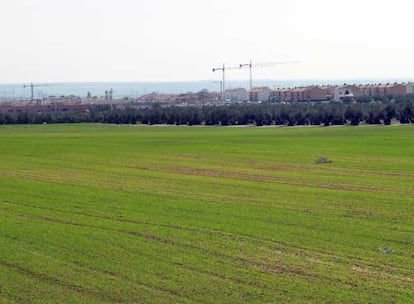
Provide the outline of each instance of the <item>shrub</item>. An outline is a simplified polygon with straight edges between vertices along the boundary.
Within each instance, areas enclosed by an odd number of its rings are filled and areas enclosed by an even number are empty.
[[[320,156],[322,157],[317,157],[319,158],[315,159],[315,163],[320,164],[329,163],[333,162],[330,160],[325,156]]]
[[[378,248],[378,251],[384,254],[391,254],[395,251],[391,248],[387,247],[385,248]]]

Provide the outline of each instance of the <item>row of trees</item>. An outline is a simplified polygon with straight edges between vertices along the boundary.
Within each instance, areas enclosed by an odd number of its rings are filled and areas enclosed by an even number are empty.
[[[414,100],[407,99],[396,102],[379,102],[347,104],[333,102],[325,104],[269,104],[271,103],[253,105],[249,104],[239,104],[224,106],[185,107],[162,107],[158,104],[154,104],[152,108],[142,109],[129,108],[114,110],[95,109],[89,113],[35,113],[25,112],[17,114],[0,114],[0,124],[25,124],[93,122],[123,124],[160,124],[183,125],[243,125],[254,124],[258,126],[277,124],[293,126],[298,125],[341,125],[345,124],[358,125],[362,122],[369,124],[390,124],[393,119],[405,124],[414,122]]]

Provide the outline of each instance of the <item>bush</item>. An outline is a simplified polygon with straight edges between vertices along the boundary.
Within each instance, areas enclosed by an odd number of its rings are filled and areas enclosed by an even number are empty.
[[[378,251],[384,254],[391,254],[395,251],[391,248],[387,247],[385,248],[378,248]]]
[[[322,156],[320,157],[316,159],[315,158],[315,163],[320,164],[329,163],[333,162],[327,158],[328,157]]]

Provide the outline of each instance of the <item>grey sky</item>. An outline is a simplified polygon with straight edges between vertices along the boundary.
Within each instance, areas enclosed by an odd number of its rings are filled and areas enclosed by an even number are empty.
[[[259,62],[291,60],[301,60],[303,64],[278,66],[277,68],[256,70],[255,75],[259,78],[284,79],[311,78],[389,78],[393,77],[414,78],[414,46],[412,16],[414,12],[414,2],[407,0],[382,1],[356,0],[341,1],[335,0],[296,0],[282,1],[258,0],[254,1],[220,0],[197,1],[179,0],[1,0],[0,5],[0,46],[1,50],[0,69],[0,82],[55,81],[165,81],[218,79],[220,75],[211,73],[211,68],[225,62],[230,65],[245,62],[251,58]],[[229,79],[247,79],[247,70],[229,72]]]

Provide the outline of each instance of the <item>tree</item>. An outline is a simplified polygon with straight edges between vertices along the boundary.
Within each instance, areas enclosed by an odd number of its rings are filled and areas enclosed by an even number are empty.
[[[354,107],[348,107],[345,112],[345,118],[350,121],[350,124],[355,126],[359,125],[362,118],[362,113],[358,108]]]
[[[389,104],[385,107],[384,112],[384,125],[390,125],[391,123],[392,118],[394,118],[395,114],[395,109],[394,105],[390,104]]]

